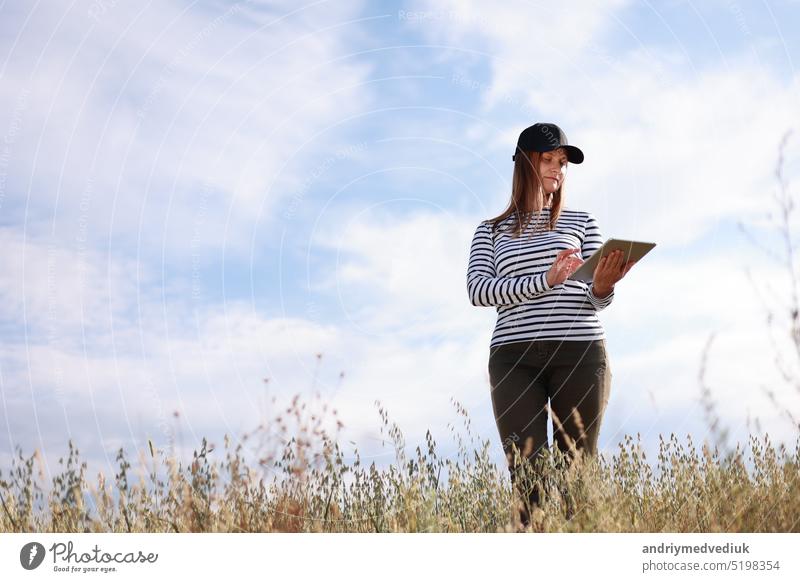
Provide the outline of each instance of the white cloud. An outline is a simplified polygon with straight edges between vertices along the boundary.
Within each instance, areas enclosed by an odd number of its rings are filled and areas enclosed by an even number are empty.
[[[8,188],[15,187],[15,218],[23,220],[21,195],[29,197],[28,228],[50,229],[55,215],[55,236],[62,241],[73,241],[79,221],[88,224],[86,235],[97,245],[110,236],[150,252],[184,257],[194,249],[202,253],[226,244],[229,252],[246,252],[256,223],[272,221],[278,205],[290,194],[280,183],[295,180],[293,166],[285,166],[300,147],[305,152],[330,146],[332,139],[324,131],[365,104],[366,91],[358,87],[367,74],[367,66],[341,57],[359,4],[340,4],[333,10],[299,11],[284,19],[276,7],[233,5],[212,10],[192,10],[170,3],[142,7],[119,3],[91,19],[82,5],[65,11],[63,22],[57,22],[50,9],[32,13],[27,31],[20,34],[7,62],[0,99],[3,110],[12,111],[24,94],[24,109],[13,149],[14,160]],[[203,236],[187,245],[198,222],[202,222]],[[245,17],[261,13],[258,24]]]
[[[105,255],[91,249],[62,247],[54,241],[30,235],[27,239],[16,229],[0,228],[0,245],[4,249],[2,273],[0,277],[0,318],[24,324],[29,333],[47,335],[51,341],[59,342],[58,334],[95,333],[109,328],[113,317],[128,316],[127,310],[132,307],[130,301],[139,285],[145,286],[151,283],[151,275],[145,266],[123,258],[108,261]]]
[[[420,212],[401,219],[392,219],[367,210],[351,217],[346,224],[338,224],[315,237],[313,241],[323,249],[336,250],[337,262],[324,270],[322,278],[315,278],[320,288],[335,292],[339,298],[339,308],[343,311],[351,325],[367,334],[390,334],[394,338],[411,342],[424,337],[427,341],[461,338],[470,325],[462,319],[467,299],[465,266],[470,242],[475,226],[462,217],[441,213]]]

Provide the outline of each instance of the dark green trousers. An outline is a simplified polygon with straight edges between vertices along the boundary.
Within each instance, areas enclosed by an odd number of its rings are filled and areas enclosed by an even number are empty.
[[[488,366],[494,415],[502,444],[508,460],[512,484],[515,480],[515,468],[511,454],[513,443],[523,455],[534,462],[549,445],[547,437],[548,401],[553,414],[553,433],[556,445],[563,453],[579,450],[585,454],[596,455],[600,424],[608,401],[612,376],[608,360],[605,339],[585,341],[540,340],[510,343],[491,348]],[[538,495],[534,495],[530,501],[538,503]]]

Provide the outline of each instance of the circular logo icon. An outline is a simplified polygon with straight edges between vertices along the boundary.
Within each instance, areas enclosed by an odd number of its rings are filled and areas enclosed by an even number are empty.
[[[23,568],[27,570],[32,570],[41,565],[45,557],[45,549],[43,545],[37,542],[30,542],[23,546],[20,552],[20,562]]]

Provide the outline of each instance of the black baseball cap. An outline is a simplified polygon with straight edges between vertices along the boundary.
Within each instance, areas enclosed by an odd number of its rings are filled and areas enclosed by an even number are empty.
[[[584,158],[583,152],[578,148],[568,144],[567,138],[565,134],[557,125],[550,123],[537,123],[522,131],[518,139],[517,146],[517,151],[521,150],[542,152],[549,151],[562,147],[566,150],[567,158],[570,163],[579,164],[583,162]],[[516,153],[511,157],[514,161]]]

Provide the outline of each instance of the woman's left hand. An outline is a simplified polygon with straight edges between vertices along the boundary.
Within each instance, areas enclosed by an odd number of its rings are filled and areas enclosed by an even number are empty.
[[[613,289],[615,284],[624,277],[637,261],[629,261],[623,264],[623,259],[624,253],[620,250],[616,250],[601,258],[594,272],[593,279],[593,290],[600,295],[607,296]]]

